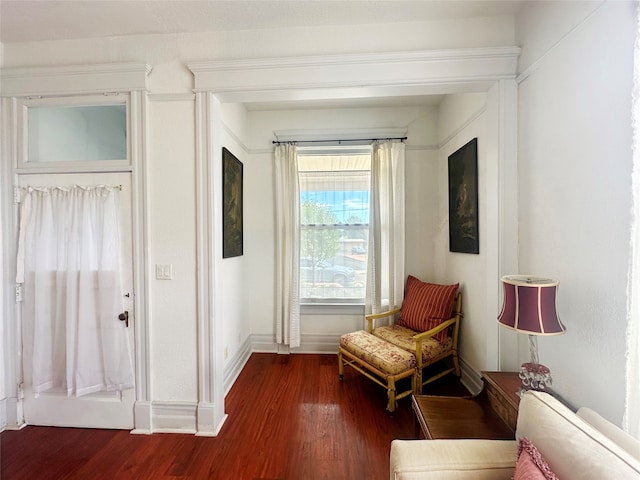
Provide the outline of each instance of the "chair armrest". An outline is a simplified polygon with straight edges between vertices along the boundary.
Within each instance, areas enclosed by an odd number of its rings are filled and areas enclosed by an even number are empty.
[[[427,331],[419,333],[413,336],[414,341],[421,341],[434,336],[441,331],[447,328],[458,321],[458,317],[454,317],[442,323],[436,327]]]
[[[457,440],[393,440],[391,444],[390,459],[390,480],[408,480],[427,479],[450,480],[469,479],[478,480],[507,480],[512,477],[515,466],[517,450],[517,442],[512,440],[455,439]]]
[[[368,332],[371,333],[373,329],[375,319],[383,318],[395,315],[401,311],[401,307],[396,307],[391,310],[374,314],[365,315],[365,319],[367,320],[368,324]]]

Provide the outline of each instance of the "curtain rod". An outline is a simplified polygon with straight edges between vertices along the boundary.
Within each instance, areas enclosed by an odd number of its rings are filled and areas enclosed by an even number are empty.
[[[95,188],[100,187],[106,187],[122,191],[124,186],[120,185],[116,185],[108,186],[110,185],[101,184],[93,186],[84,186],[76,184],[70,187],[58,186],[35,186],[31,185],[16,187],[22,190],[27,190],[30,188],[38,190],[38,189],[42,189],[46,188],[66,190],[71,188],[76,187],[83,189]]]
[[[290,143],[292,144],[303,143],[327,143],[331,142],[334,143],[342,144],[342,142],[362,142],[366,141],[371,142],[382,140],[397,140],[402,141],[407,140],[407,136],[402,137],[395,137],[373,138],[351,139],[338,139],[316,140],[309,140],[287,141],[281,141],[275,140],[271,143],[277,145]]]

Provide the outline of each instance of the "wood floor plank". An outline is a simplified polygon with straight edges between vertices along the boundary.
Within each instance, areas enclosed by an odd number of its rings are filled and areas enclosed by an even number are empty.
[[[390,441],[396,438],[415,438],[416,429],[409,398],[402,399],[394,416],[386,414],[386,391],[351,369],[345,369],[344,381],[338,380],[336,355],[307,354],[285,355],[253,353],[225,400],[228,417],[217,438],[175,434],[131,435],[128,431],[27,426],[21,431],[5,431],[0,436],[0,476],[3,480],[112,479],[220,479],[259,480],[384,479],[388,477]],[[429,393],[469,394],[458,382],[445,379]]]

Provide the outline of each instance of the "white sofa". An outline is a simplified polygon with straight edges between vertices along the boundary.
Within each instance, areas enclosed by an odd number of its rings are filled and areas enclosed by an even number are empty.
[[[574,480],[640,479],[640,442],[629,435],[588,408],[581,408],[575,413],[549,394],[536,392],[527,392],[522,398],[519,407],[516,440],[394,440],[391,445],[390,460],[390,480],[443,479],[511,479],[515,471],[518,448],[518,440],[525,437],[535,445],[546,461],[552,472],[562,480]]]

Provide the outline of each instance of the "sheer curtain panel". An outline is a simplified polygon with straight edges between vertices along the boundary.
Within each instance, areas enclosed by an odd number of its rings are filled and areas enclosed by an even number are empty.
[[[290,144],[281,144],[276,146],[275,153],[276,211],[276,341],[279,345],[283,344],[295,349],[300,346],[300,306],[299,283],[300,248],[300,193],[297,160],[297,148]]]
[[[374,143],[371,176],[369,249],[367,275],[366,313],[377,313],[389,307],[400,306],[402,302],[404,285],[405,207],[405,189],[404,168],[405,144],[400,142],[387,141]]]
[[[632,106],[633,148],[632,187],[632,208],[631,243],[630,247],[631,257],[628,282],[628,312],[626,338],[626,388],[625,411],[623,422],[625,430],[635,437],[640,439],[640,8],[636,13],[636,40],[634,52],[634,78]]]
[[[70,396],[80,396],[101,391],[117,391],[133,387],[133,371],[124,322],[119,321],[118,316],[123,310],[123,299],[121,290],[118,209],[116,192],[110,187],[76,187],[69,188],[28,188],[22,203],[19,236],[17,283],[23,283],[23,316],[25,352],[30,352],[32,363],[32,387],[35,394],[49,391],[63,392]]]

